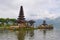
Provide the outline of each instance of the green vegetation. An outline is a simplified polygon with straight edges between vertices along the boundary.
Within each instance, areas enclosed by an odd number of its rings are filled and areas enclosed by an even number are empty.
[[[38,28],[34,28],[34,25],[35,21],[33,20],[28,21],[28,23],[25,28],[17,28],[19,29],[15,28],[10,28],[10,26],[16,26],[17,24],[17,22],[15,18],[0,18],[0,30],[6,30],[4,29],[13,30],[20,30],[21,29],[25,30],[29,30],[42,29],[53,29],[53,25],[49,25],[49,27],[43,27],[39,26]]]
[[[15,18],[0,18],[0,27],[3,27],[13,25],[17,25],[16,20]]]
[[[15,18],[0,18],[0,30],[6,30],[4,29],[11,30],[20,30],[21,28],[16,29],[18,28],[10,28],[10,26],[16,26],[17,24],[17,22]],[[26,27],[21,29],[28,30],[32,30],[37,29],[32,27],[28,28],[30,27]],[[30,26],[34,25],[35,21],[31,20],[28,22],[30,25]]]
[[[27,22],[31,25],[29,26],[34,26],[35,21],[34,20],[30,20]]]

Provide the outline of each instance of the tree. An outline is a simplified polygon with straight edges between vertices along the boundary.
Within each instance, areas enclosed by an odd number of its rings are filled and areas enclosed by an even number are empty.
[[[30,26],[34,25],[35,21],[34,20],[30,20],[27,22],[31,25]]]
[[[14,26],[16,22],[16,19],[12,18],[14,19],[10,19],[10,20],[13,24]]]
[[[0,21],[3,26],[5,22],[5,19],[4,18],[0,18]]]
[[[4,23],[8,25],[12,24],[13,25],[17,24],[16,23],[16,19],[12,18],[0,18],[0,27],[2,25],[3,27]]]

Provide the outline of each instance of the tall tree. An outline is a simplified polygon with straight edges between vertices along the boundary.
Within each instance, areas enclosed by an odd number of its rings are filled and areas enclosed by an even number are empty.
[[[35,21],[34,20],[30,20],[28,21],[30,25],[30,26],[34,25]]]

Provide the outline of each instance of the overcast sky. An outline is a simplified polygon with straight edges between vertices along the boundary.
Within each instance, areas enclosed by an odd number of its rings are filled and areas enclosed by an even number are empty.
[[[1,17],[6,18],[17,18],[19,14],[20,6],[22,5],[24,9],[25,18],[28,19],[43,19],[47,18],[54,19],[58,17],[60,17],[60,0],[0,0],[0,19]]]

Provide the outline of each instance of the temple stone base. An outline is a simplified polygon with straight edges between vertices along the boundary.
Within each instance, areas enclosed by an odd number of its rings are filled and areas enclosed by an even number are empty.
[[[41,25],[37,28],[42,29],[53,29],[53,26],[51,25],[43,26],[45,25]]]
[[[21,28],[22,27],[27,27],[25,26],[27,25],[22,23],[17,25]]]

